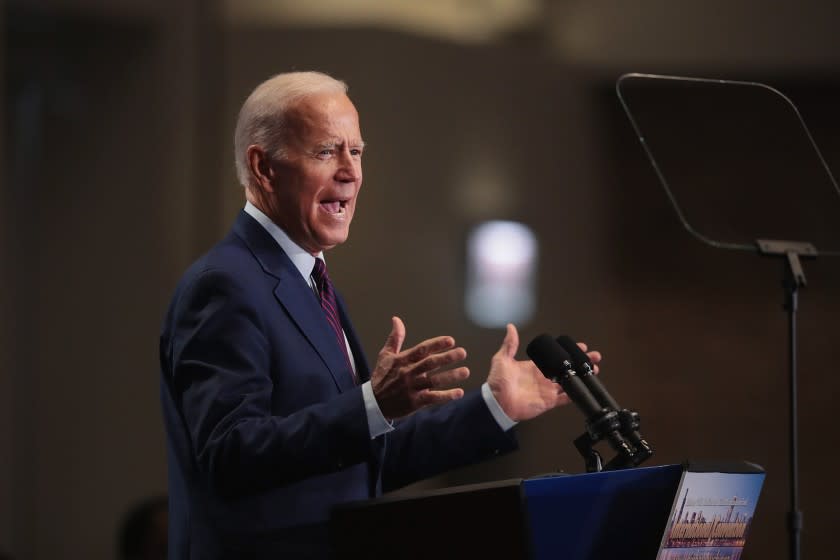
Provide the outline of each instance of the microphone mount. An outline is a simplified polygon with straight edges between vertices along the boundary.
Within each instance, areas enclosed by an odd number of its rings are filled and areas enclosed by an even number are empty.
[[[595,420],[586,421],[586,431],[574,440],[574,445],[584,460],[585,467],[587,472],[598,472],[636,467],[652,456],[653,450],[649,443],[639,436],[640,417],[637,412],[626,409],[615,411],[604,409],[604,414]],[[609,462],[605,463],[601,454],[594,446],[606,439],[609,441],[610,445],[616,454]],[[616,439],[615,434],[621,435]]]

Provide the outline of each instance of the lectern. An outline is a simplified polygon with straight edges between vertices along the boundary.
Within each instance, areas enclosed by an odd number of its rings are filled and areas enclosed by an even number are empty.
[[[331,523],[331,538],[337,558],[463,559],[468,558],[595,560],[676,560],[707,557],[722,560],[739,560],[748,533],[764,477],[762,468],[748,463],[703,464],[688,463],[682,464],[572,475],[554,475],[456,487],[409,496],[391,497],[344,505],[334,511]]]

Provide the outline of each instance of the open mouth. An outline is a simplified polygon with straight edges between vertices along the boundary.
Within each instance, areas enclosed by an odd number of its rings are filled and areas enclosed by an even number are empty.
[[[320,202],[321,208],[330,214],[337,215],[341,215],[346,212],[347,200],[324,200]]]

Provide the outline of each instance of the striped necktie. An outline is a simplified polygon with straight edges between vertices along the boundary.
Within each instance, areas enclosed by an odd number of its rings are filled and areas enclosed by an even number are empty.
[[[355,383],[357,381],[355,373],[351,365],[344,334],[341,326],[341,322],[339,317],[334,288],[329,278],[324,261],[320,258],[316,258],[314,267],[312,272],[312,276],[319,294],[321,306],[325,314],[327,321],[330,325],[335,335],[336,341],[341,349]]]

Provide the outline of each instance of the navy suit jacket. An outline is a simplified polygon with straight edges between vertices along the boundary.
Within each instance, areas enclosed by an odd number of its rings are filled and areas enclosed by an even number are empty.
[[[501,432],[477,390],[457,402],[419,412],[397,423],[395,430],[371,440],[363,398],[313,291],[269,233],[247,213],[241,212],[228,236],[189,268],[180,282],[167,313],[160,340],[162,406],[167,435],[170,505],[169,559],[325,557],[329,555],[325,527],[331,508],[338,503],[368,498],[440,472],[516,448],[514,434]],[[361,382],[369,380],[370,370],[342,298],[338,295],[339,314],[352,350]]]

